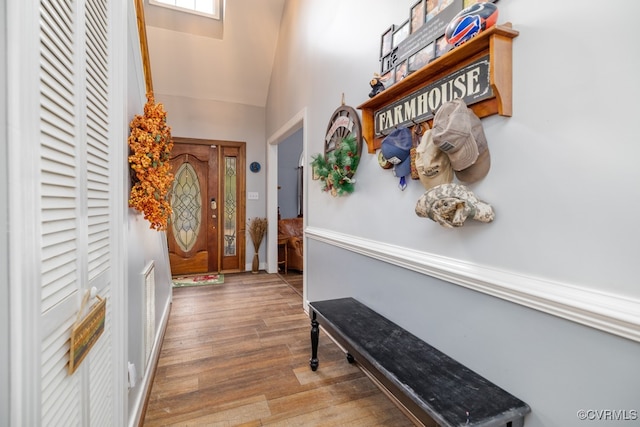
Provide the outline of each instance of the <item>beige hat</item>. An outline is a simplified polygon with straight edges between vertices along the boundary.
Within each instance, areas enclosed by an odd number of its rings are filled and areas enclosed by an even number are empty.
[[[468,108],[462,99],[455,99],[442,105],[434,117],[433,126],[433,136],[434,144],[447,154],[459,180],[466,183],[473,183],[486,176],[490,167],[490,157],[486,137],[480,120],[472,109]]]
[[[476,161],[469,167],[455,172],[457,178],[464,183],[474,183],[485,177],[488,173],[490,168],[490,157],[488,145],[481,121],[473,111],[472,109],[468,108],[468,113],[471,125],[471,131],[473,138],[477,144],[479,155]]]
[[[432,129],[427,129],[424,133],[419,144],[416,149],[416,154],[415,163],[419,178],[423,185],[427,190],[438,185],[452,182],[454,177],[454,173],[448,157],[444,152],[433,144]]]
[[[478,181],[486,176],[490,168],[490,156],[488,148],[485,143],[483,151],[480,147],[480,155],[473,165],[460,171],[455,171],[456,177],[462,182],[470,184]]]

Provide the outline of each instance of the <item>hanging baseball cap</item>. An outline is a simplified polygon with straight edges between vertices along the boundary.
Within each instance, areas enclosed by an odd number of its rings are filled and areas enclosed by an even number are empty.
[[[434,144],[447,154],[458,179],[466,183],[473,183],[487,175],[490,167],[490,157],[486,137],[480,120],[472,109],[468,108],[462,99],[455,99],[442,105],[434,117],[433,126],[433,136]]]
[[[401,178],[410,174],[410,152],[412,145],[412,138],[411,131],[407,128],[400,128],[394,130],[387,136],[383,140],[381,144],[381,150],[382,154],[387,161],[394,165],[393,168],[394,175]]]
[[[479,154],[475,162],[467,168],[455,171],[456,177],[461,181],[468,184],[476,182],[483,178],[488,174],[490,167],[490,157],[488,145],[481,121],[470,107],[467,110],[471,126],[471,134],[477,145]]]
[[[416,167],[420,181],[427,190],[441,184],[452,183],[454,176],[454,172],[451,166],[448,156],[433,143],[432,129],[427,129],[422,136],[421,141],[416,150],[416,157],[415,161]]]

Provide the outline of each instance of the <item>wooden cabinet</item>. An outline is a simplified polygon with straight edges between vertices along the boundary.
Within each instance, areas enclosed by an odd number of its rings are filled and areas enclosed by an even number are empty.
[[[373,154],[380,146],[385,134],[380,130],[385,118],[380,118],[381,112],[391,105],[396,105],[404,99],[410,99],[422,89],[440,81],[478,62],[486,63],[488,70],[488,85],[491,91],[474,103],[466,102],[479,118],[495,114],[506,116],[512,116],[512,40],[520,34],[512,28],[510,22],[490,28],[462,45],[453,49],[357,107],[362,111],[362,120],[363,136],[366,141],[369,153]],[[426,106],[419,118],[408,125],[432,120],[436,108],[428,112]],[[376,118],[380,119],[376,124]],[[405,120],[404,126],[408,126]],[[401,105],[397,108],[402,109]]]

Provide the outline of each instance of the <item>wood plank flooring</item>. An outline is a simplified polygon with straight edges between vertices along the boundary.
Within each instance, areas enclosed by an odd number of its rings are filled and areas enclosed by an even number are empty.
[[[282,279],[298,293],[301,298],[303,295],[303,274],[300,272],[290,270],[285,274],[283,273],[279,273],[280,278]]]
[[[356,365],[347,364],[344,353],[325,334],[321,332],[319,351],[320,366],[317,372],[310,371],[310,322],[302,307],[302,299],[294,285],[287,284],[279,274],[258,273],[225,274],[225,284],[175,289],[169,321],[144,419],[144,426],[289,426],[388,426],[401,427],[415,425]],[[302,276],[297,275],[301,292]]]

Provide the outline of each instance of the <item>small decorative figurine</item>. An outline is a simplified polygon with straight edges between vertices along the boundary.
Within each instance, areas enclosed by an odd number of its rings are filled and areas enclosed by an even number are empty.
[[[374,97],[374,96],[383,91],[384,91],[385,87],[381,80],[380,81],[380,77],[378,74],[374,74],[374,76],[370,81],[370,85],[372,89],[369,95],[370,98]]]

